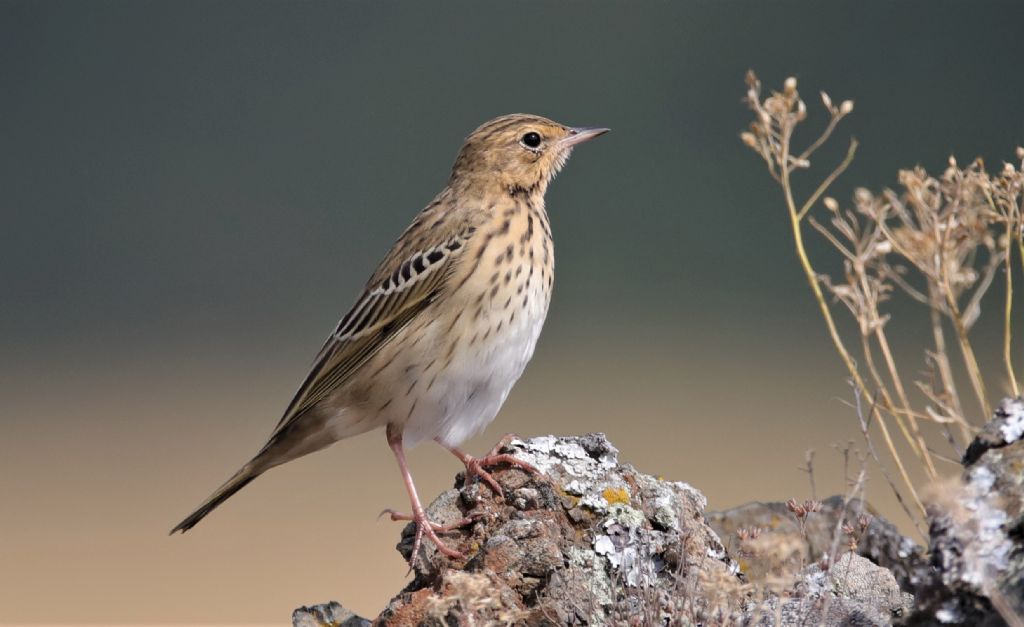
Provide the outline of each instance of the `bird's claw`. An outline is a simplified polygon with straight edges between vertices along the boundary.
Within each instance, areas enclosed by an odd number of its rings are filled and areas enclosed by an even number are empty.
[[[424,536],[432,542],[440,553],[452,559],[465,559],[465,554],[450,548],[438,537],[436,533],[444,533],[464,527],[476,521],[472,518],[464,518],[449,524],[442,525],[429,520],[423,510],[410,514],[402,513],[392,509],[384,509],[378,517],[388,514],[391,521],[409,521],[415,523],[416,529],[412,550],[410,554],[409,565],[410,573],[414,568],[419,556],[419,551]]]
[[[436,532],[447,532],[464,527],[477,521],[471,517],[465,517],[455,522],[444,525],[429,521],[424,515],[423,520]],[[384,510],[378,515],[378,519],[387,513],[392,521],[412,521],[416,523],[417,519],[414,515],[403,513],[389,508]]]
[[[517,468],[531,474],[541,474],[537,468],[528,463],[518,459],[510,454],[500,452],[515,435],[507,434],[485,456],[478,458],[466,455],[464,461],[466,468],[465,484],[468,485],[474,476],[484,480],[496,495],[504,498],[503,490],[491,473],[487,472],[486,468],[504,464]]]
[[[498,483],[498,479],[484,469],[504,464],[523,470],[532,474],[541,474],[540,470],[523,461],[506,454],[500,455],[488,455],[484,457],[470,457],[466,462],[466,485],[468,486],[474,476],[477,476],[499,496],[505,499],[505,492]]]

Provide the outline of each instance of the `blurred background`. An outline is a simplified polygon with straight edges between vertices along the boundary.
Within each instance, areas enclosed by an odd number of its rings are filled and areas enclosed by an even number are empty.
[[[262,445],[321,344],[394,238],[443,185],[462,138],[480,122],[520,110],[614,131],[579,150],[547,196],[559,258],[554,301],[535,358],[494,424],[466,447],[481,453],[508,430],[525,435],[607,432],[626,460],[647,472],[689,482],[705,492],[713,509],[751,501],[810,497],[803,455],[813,448],[819,496],[846,490],[841,454],[832,445],[862,444],[848,386],[795,258],[780,195],[757,157],[737,140],[750,116],[741,101],[748,67],[774,87],[796,74],[816,126],[825,124],[816,91],[856,100],[856,110],[814,162],[810,185],[839,161],[851,134],[862,142],[856,161],[833,191],[842,200],[857,186],[895,186],[897,169],[920,164],[938,172],[950,153],[999,165],[1024,141],[1020,2],[514,2],[3,2],[0,8],[0,622],[286,623],[294,607],[333,599],[371,616],[404,584],[406,567],[395,548],[401,525],[375,518],[382,509],[408,504],[382,433],[369,434],[269,472],[182,538],[166,532]],[[410,455],[421,494],[429,498],[450,485],[460,464],[437,447],[423,446]],[[912,533],[877,470],[872,471],[867,498]],[[922,368],[917,326],[908,325],[895,348],[910,373]],[[981,322],[976,332],[981,359],[997,362],[999,324]],[[832,251],[811,234],[810,254],[822,269],[836,268]]]

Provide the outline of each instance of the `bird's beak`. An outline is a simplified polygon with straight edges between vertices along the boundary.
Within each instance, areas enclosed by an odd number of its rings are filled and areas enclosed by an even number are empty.
[[[587,141],[609,132],[608,128],[581,128],[570,128],[568,135],[559,141],[559,144],[564,147],[570,147]]]

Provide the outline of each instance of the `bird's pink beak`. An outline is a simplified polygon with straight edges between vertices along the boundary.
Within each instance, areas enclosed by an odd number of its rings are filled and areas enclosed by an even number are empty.
[[[569,134],[558,142],[562,147],[569,147],[592,139],[611,131],[607,128],[584,128],[569,128]]]

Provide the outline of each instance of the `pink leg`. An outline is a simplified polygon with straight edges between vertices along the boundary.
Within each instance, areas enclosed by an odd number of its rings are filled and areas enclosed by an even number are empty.
[[[428,520],[427,522],[433,531],[442,533],[451,531],[462,528],[477,521],[467,517],[453,523],[445,525],[438,524]],[[415,521],[414,515],[406,514],[389,508],[382,511],[379,517],[387,513],[391,521]]]
[[[449,446],[440,441],[436,441],[464,463],[466,467],[466,476],[465,480],[467,484],[471,481],[473,477],[478,477],[489,485],[495,493],[504,498],[503,490],[494,478],[485,468],[503,464],[507,464],[533,474],[540,474],[539,470],[527,463],[517,459],[509,454],[497,454],[512,436],[510,433],[502,438],[496,446],[485,456],[481,458],[476,458],[456,447]]]
[[[408,492],[413,512],[411,515],[398,513],[391,510],[385,510],[393,521],[409,520],[415,523],[416,532],[410,560],[410,569],[414,566],[417,559],[422,538],[425,536],[434,543],[439,552],[449,557],[459,559],[464,558],[463,554],[446,546],[435,533],[439,531],[444,532],[468,524],[469,520],[460,521],[452,525],[438,525],[429,521],[418,497],[411,474],[407,465],[402,444],[402,436],[400,431],[393,430],[389,427],[387,431],[387,441],[395,456]]]

